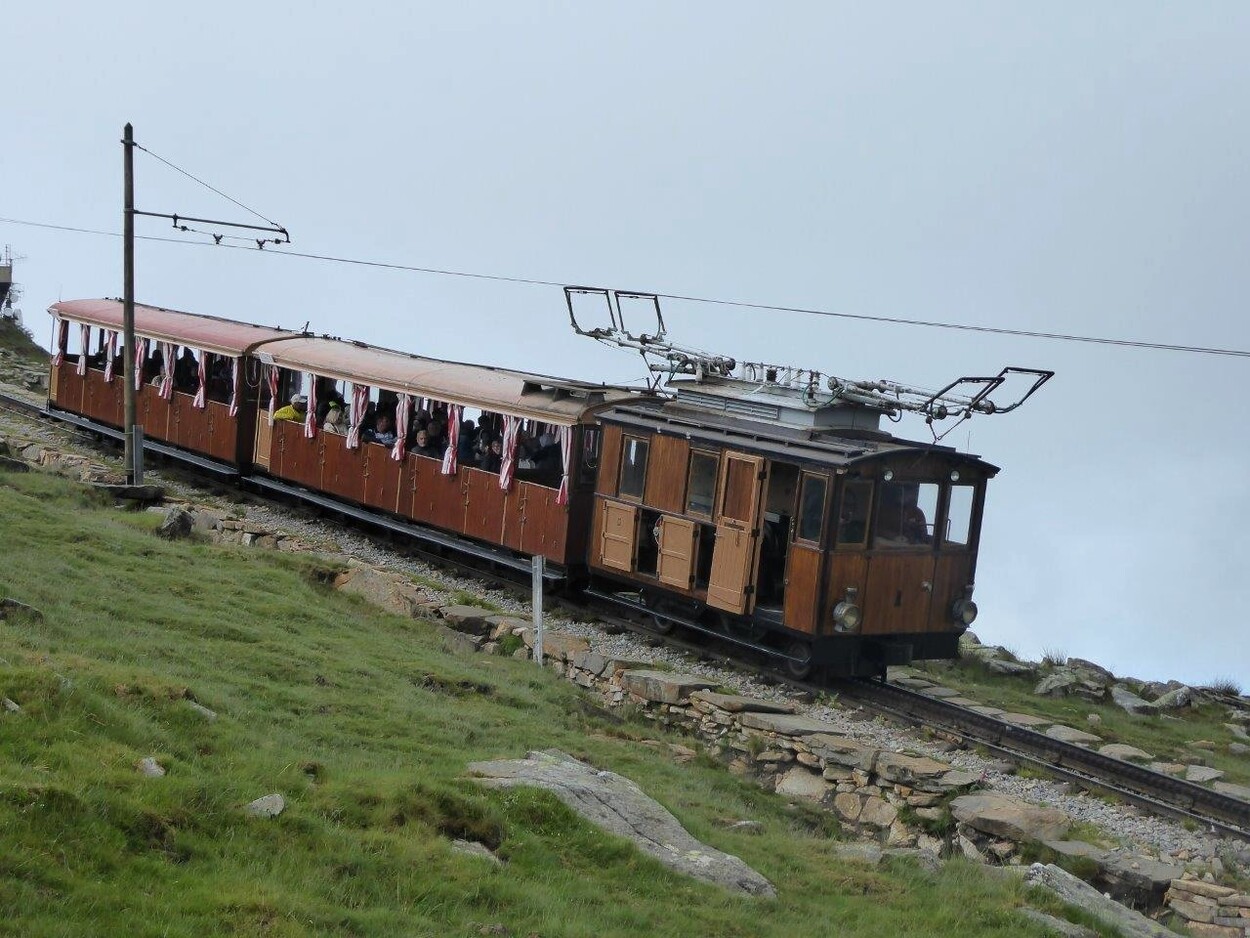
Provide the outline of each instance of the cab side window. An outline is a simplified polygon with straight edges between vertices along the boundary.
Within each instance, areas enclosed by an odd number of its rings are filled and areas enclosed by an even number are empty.
[[[838,518],[837,540],[839,545],[846,546],[862,545],[867,541],[869,515],[872,499],[873,482],[869,481],[846,481],[843,486]]]
[[[691,453],[688,477],[686,514],[711,517],[714,503],[719,464],[719,458],[716,454],[695,451]]]
[[[646,440],[626,436],[623,442],[618,492],[621,498],[641,499],[644,491],[649,444]]]
[[[971,527],[976,488],[972,485],[951,485],[950,490],[947,516],[943,541],[944,545],[952,547],[968,547],[971,539]]]
[[[820,543],[822,533],[828,482],[824,476],[804,474],[800,493],[799,512],[796,534],[797,540]]]

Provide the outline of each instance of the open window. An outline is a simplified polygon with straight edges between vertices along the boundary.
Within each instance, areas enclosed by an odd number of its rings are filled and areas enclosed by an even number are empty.
[[[968,484],[962,485],[950,485],[947,512],[943,535],[943,547],[964,548],[971,546],[973,533],[972,528],[973,513],[976,500],[976,486]]]
[[[889,481],[881,483],[874,535],[874,547],[885,549],[903,549],[932,544],[939,500],[940,486],[934,482]]]

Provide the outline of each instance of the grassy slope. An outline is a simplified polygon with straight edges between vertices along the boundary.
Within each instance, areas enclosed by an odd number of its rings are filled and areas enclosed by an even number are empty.
[[[602,724],[582,707],[572,685],[511,659],[459,658],[442,652],[424,624],[378,613],[320,584],[329,562],[275,553],[161,541],[152,535],[153,516],[120,514],[72,485],[45,475],[0,475],[0,593],[32,603],[46,618],[13,617],[0,624],[0,693],[21,703],[22,713],[0,715],[0,934],[29,935],[446,935],[477,934],[476,922],[505,922],[513,934],[574,935],[1042,935],[1013,912],[1022,890],[958,862],[933,877],[904,862],[878,871],[833,859],[828,815],[797,811],[705,759],[681,768],[641,743],[649,728]],[[747,860],[779,886],[775,903],[737,899],[673,873],[581,821],[545,792],[483,790],[461,778],[466,762],[555,746],[627,775],[673,810],[696,835]],[[450,851],[449,835],[489,842],[509,862],[502,870]],[[274,790],[285,794],[289,808],[276,820],[251,820],[239,807]],[[722,817],[755,817],[765,828],[758,837],[719,829]],[[141,779],[133,764],[154,754],[170,772],[164,779]],[[221,715],[211,724],[187,707],[184,690]]]
[[[981,702],[1011,711],[1038,714],[1096,734],[1106,742],[1128,743],[1150,753],[1162,761],[1206,764],[1226,771],[1225,781],[1250,784],[1250,760],[1228,752],[1228,744],[1237,740],[1224,724],[1228,722],[1228,707],[1208,704],[1154,717],[1131,715],[1109,701],[1097,703],[1075,697],[1055,698],[1037,696],[1031,693],[1040,678],[997,676],[975,657],[957,661],[952,668],[943,664],[930,667],[933,679],[963,692]],[[1215,748],[1196,748],[1191,744],[1204,741],[1215,743]],[[1097,726],[1090,726],[1088,714],[1097,714],[1102,722]]]
[[[0,319],[0,348],[12,352],[25,363],[33,367],[47,364],[48,353],[35,342],[28,333],[11,321]]]

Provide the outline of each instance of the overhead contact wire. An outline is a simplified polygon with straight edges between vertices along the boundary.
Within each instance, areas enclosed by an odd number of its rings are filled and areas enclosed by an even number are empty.
[[[781,312],[886,324],[933,328],[1017,337],[1034,338],[1133,348],[1241,358],[1250,358],[1250,350],[1178,344],[1018,329],[856,313],[672,293],[654,293],[658,298],[763,311]],[[420,266],[294,251],[271,250],[262,252],[269,256],[280,255],[349,265],[488,281],[563,288],[570,282]],[[42,228],[121,238],[119,233],[107,231],[0,217],[0,222]],[[252,250],[242,245],[218,244],[157,236],[135,236],[140,240],[206,247],[217,247],[236,250]]]

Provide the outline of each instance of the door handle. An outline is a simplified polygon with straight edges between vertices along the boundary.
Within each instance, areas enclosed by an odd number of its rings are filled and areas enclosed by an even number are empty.
[[[922,582],[921,587],[924,592],[932,593],[933,589],[933,585],[931,581],[926,580]]]

